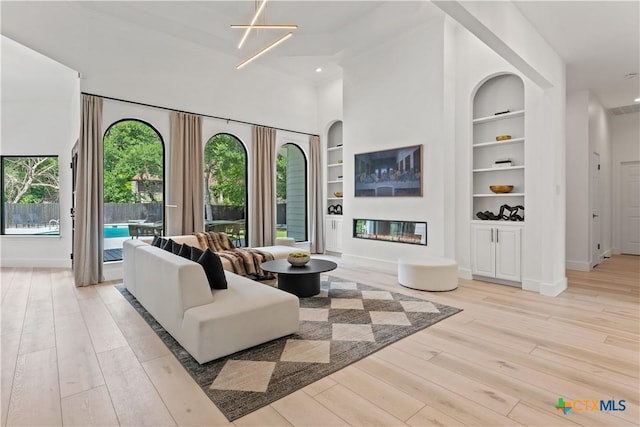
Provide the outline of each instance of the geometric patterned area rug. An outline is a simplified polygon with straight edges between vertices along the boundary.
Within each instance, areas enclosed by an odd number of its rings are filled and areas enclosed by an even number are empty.
[[[171,337],[122,285],[116,287],[149,324],[223,414],[232,421],[275,401],[403,338],[461,311],[457,308],[431,302],[362,284],[342,280],[322,275],[321,294],[308,298],[300,298],[300,329],[297,333],[200,365]]]

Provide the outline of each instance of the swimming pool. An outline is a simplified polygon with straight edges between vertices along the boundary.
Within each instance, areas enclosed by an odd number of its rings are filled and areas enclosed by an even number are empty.
[[[104,224],[104,238],[115,238],[130,237],[129,233],[128,224]]]

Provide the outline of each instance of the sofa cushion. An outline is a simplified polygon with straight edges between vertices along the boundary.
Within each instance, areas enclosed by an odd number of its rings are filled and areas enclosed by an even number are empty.
[[[197,262],[202,265],[211,289],[227,289],[227,283],[224,270],[219,256],[207,248]]]
[[[192,249],[189,245],[185,244],[179,246],[181,248],[178,254],[178,255],[187,259],[191,259],[191,249]]]

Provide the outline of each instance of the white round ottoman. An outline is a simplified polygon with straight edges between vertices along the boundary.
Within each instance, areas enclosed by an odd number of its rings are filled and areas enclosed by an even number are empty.
[[[403,257],[398,260],[398,277],[399,283],[403,286],[414,289],[432,291],[447,291],[455,289],[458,285],[457,268],[457,262],[451,259],[435,257]]]
[[[276,238],[275,243],[275,245],[280,246],[286,246],[295,247],[295,238],[281,237],[280,238]]]

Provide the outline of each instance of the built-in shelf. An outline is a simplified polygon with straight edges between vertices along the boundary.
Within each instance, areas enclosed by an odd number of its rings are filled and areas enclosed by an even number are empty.
[[[509,170],[517,170],[524,169],[524,165],[519,165],[521,166],[500,167],[492,168],[487,168],[473,169],[473,173],[480,172],[495,172]]]
[[[512,138],[512,139],[500,141],[492,141],[475,144],[473,146],[474,148],[485,147],[493,146],[498,145],[507,145],[513,143],[515,143],[524,142],[524,138]]]
[[[493,121],[506,119],[524,116],[525,110],[518,110],[512,112],[484,117],[473,119],[473,124],[477,124],[491,122]]]
[[[473,197],[523,197],[525,193],[511,193],[491,194],[487,193],[485,194],[474,194]]]
[[[327,134],[326,165],[325,205],[325,210],[326,214],[324,231],[325,249],[326,251],[338,253],[342,252],[342,226],[343,198],[334,196],[337,194],[343,194],[344,177],[343,168],[344,151],[343,150],[343,128],[342,121],[336,121],[330,127]]]

